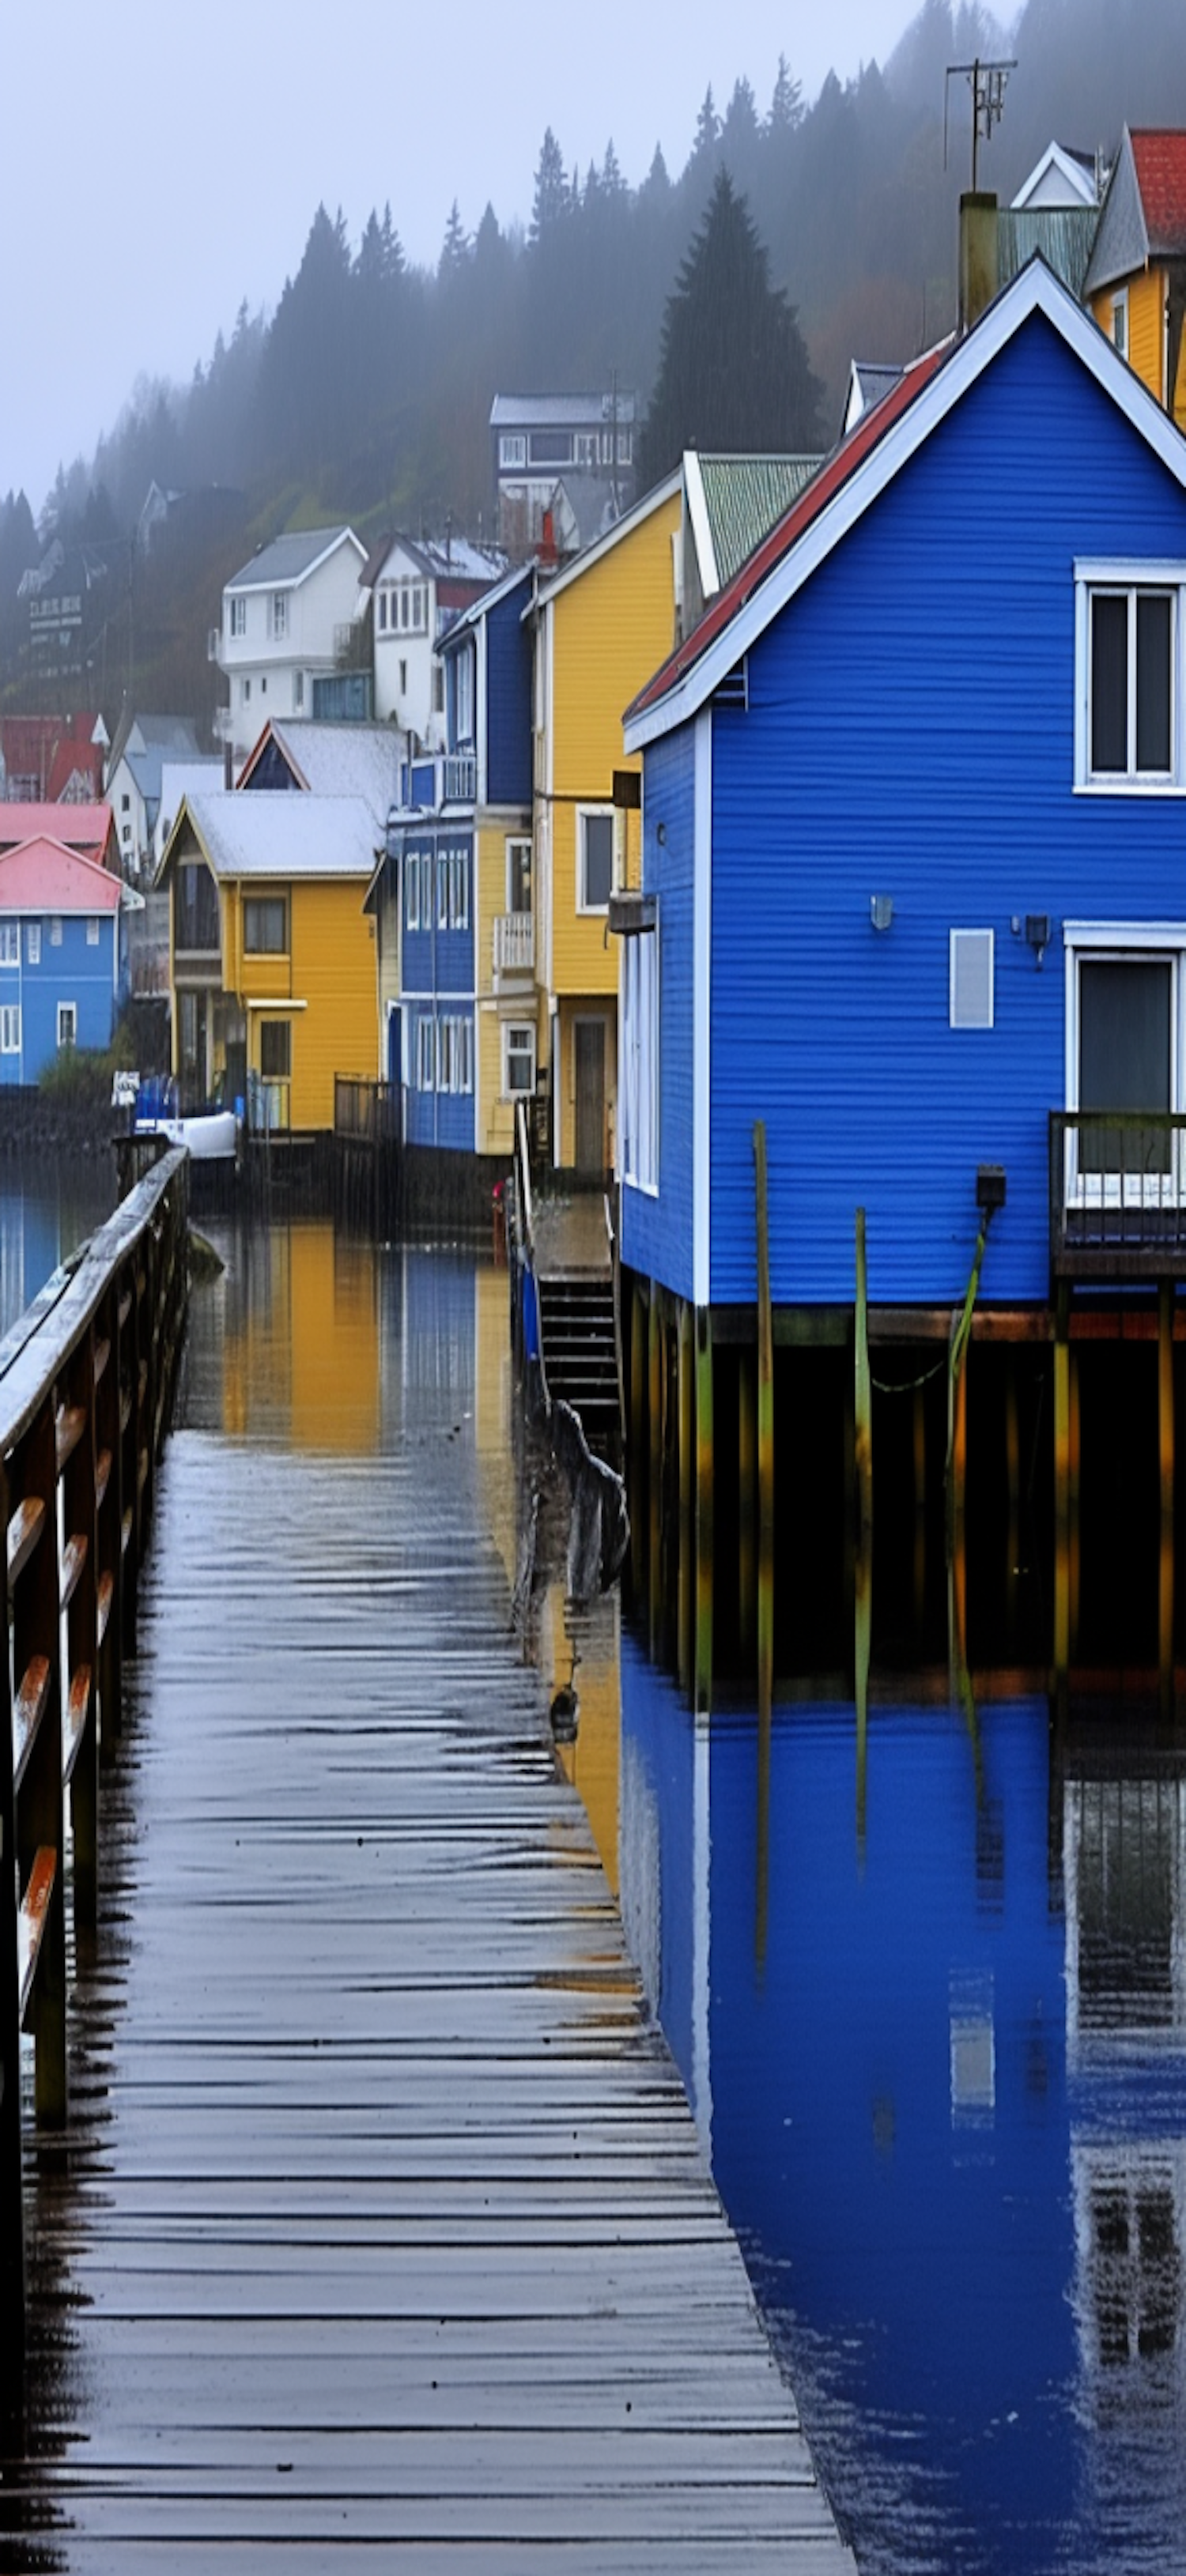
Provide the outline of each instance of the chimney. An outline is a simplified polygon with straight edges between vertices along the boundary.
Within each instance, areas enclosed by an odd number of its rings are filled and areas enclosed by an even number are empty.
[[[542,526],[537,558],[542,569],[554,569],[558,561],[558,551],[555,538],[553,511],[549,508],[545,508],[542,514]]]
[[[985,192],[965,192],[960,199],[958,330],[962,337],[972,328],[998,292],[998,211],[996,194]]]

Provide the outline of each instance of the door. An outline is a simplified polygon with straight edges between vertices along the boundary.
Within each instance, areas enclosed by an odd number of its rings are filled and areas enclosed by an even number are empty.
[[[603,1175],[606,1167],[605,1136],[605,1026],[604,1019],[576,1019],[574,1023],[575,1074],[575,1160],[577,1170],[583,1174]]]
[[[1098,1175],[1106,1195],[1137,1202],[1149,1196],[1164,1198],[1174,1162],[1170,1131],[1139,1124],[1140,1113],[1164,1114],[1173,1107],[1174,959],[1166,958],[1081,959],[1079,966],[1079,1111],[1101,1113],[1099,1124],[1081,1124],[1078,1133],[1078,1169],[1081,1176]],[[1134,1124],[1108,1120],[1108,1111],[1124,1113]]]

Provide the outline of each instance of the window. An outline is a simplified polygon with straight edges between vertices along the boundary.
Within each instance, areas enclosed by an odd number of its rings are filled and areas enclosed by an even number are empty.
[[[614,824],[612,808],[600,809],[578,809],[577,820],[578,842],[578,909],[582,911],[603,911],[607,908],[612,885]]]
[[[124,823],[121,827],[121,832],[122,844],[126,847],[130,846],[132,838],[132,828],[130,823]]]
[[[245,677],[242,682],[241,686],[242,696],[242,703],[245,705],[250,702],[251,694],[251,682],[250,677]]]
[[[303,670],[296,670],[294,677],[294,705],[297,710],[303,709],[305,693],[305,675]]]
[[[599,460],[602,465],[612,465],[613,461],[614,438],[612,430],[602,430],[600,434]]]
[[[0,1054],[19,1055],[21,1048],[21,1015],[20,1006],[0,1006]]]
[[[291,1075],[291,1021],[284,1019],[263,1019],[260,1024],[260,1070],[262,1078],[275,1081],[288,1080]]]
[[[271,604],[271,631],[274,640],[284,640],[288,632],[288,595],[281,590],[272,595]]]
[[[1128,290],[1123,290],[1112,298],[1110,316],[1112,341],[1119,355],[1128,358]]]
[[[443,851],[437,854],[436,865],[436,916],[438,929],[446,929],[449,925],[449,882],[450,870],[448,853]]]
[[[623,1179],[646,1191],[657,1191],[659,1182],[658,1149],[659,1095],[658,936],[647,932],[623,940],[623,1008],[621,1086],[621,1150]]]
[[[449,901],[450,923],[454,929],[467,930],[469,926],[469,864],[468,853],[464,845],[454,849],[450,855],[450,886]]]
[[[61,916],[50,916],[50,947],[61,947],[63,939],[63,924]]]
[[[506,840],[506,865],[507,911],[512,914],[529,914],[531,910],[532,849],[531,839],[515,837]]]
[[[630,465],[632,457],[632,432],[628,429],[620,429],[617,433],[617,461],[619,465]]]
[[[416,1027],[417,1044],[416,1067],[416,1088],[422,1092],[431,1092],[435,1087],[435,1029],[432,1017],[426,1014],[419,1016]]]
[[[532,464],[569,464],[572,460],[572,433],[566,431],[546,430],[532,433],[530,441],[530,456]]]
[[[400,616],[402,629],[407,630],[410,620],[410,604],[409,585],[405,582],[400,585]]]
[[[247,629],[247,602],[245,597],[233,596],[229,602],[229,632],[232,639],[245,637]]]
[[[1180,698],[1183,663],[1181,636],[1186,605],[1186,570],[1181,565],[1076,566],[1077,669],[1075,785],[1118,790],[1175,788],[1184,785]]]
[[[507,1022],[503,1027],[503,1096],[509,1098],[530,1096],[535,1090],[535,1027],[529,1023],[520,1024]]]
[[[287,952],[287,909],[285,899],[281,896],[245,898],[243,943],[245,954],[282,954]]]
[[[388,594],[386,588],[381,588],[378,594],[378,627],[381,632],[386,632],[388,619]]]
[[[124,792],[121,796],[121,811],[126,814],[130,812],[130,795]]]
[[[20,956],[19,923],[13,921],[0,923],[0,966],[19,966]]]
[[[402,697],[407,694],[407,663],[405,659],[401,659],[399,663],[399,692]]]
[[[593,468],[598,460],[598,434],[594,432],[577,432],[574,439],[575,463],[580,467]]]
[[[471,742],[473,738],[474,715],[473,664],[472,647],[467,644],[458,652],[455,663],[456,677],[456,737],[459,744]]]
[[[436,1090],[468,1095],[473,1089],[473,1023],[467,1016],[445,1015],[436,1024]],[[431,1023],[426,1021],[421,1025],[431,1028]]]
[[[417,585],[412,591],[412,625],[415,632],[423,632],[426,626],[425,603],[425,591],[423,585]]]
[[[100,925],[99,918],[94,916],[88,916],[86,920],[86,944],[91,947],[97,947],[99,943]]]
[[[527,463],[527,443],[525,435],[502,433],[499,442],[499,463],[501,468],[522,469]]]
[[[262,674],[260,678],[259,684],[261,696],[267,694],[268,683],[266,674]]]
[[[991,1029],[994,1024],[994,934],[991,930],[953,929],[950,934],[949,981],[949,1021],[952,1029]]]
[[[404,863],[405,875],[405,920],[408,931],[420,928],[420,872],[419,853],[414,851],[406,854]]]
[[[31,922],[27,924],[26,939],[27,963],[32,966],[39,964],[41,959],[41,922]]]
[[[71,1049],[76,1045],[77,1025],[77,1015],[76,1004],[67,1001],[57,1004],[57,1045],[60,1050]]]
[[[444,713],[444,676],[443,667],[440,662],[434,659],[431,668],[431,708],[433,713],[439,715]]]

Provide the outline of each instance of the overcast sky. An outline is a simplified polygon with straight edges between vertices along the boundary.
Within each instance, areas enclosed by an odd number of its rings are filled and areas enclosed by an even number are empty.
[[[658,139],[674,174],[683,164],[707,84],[721,110],[741,72],[766,112],[781,49],[811,102],[829,69],[848,79],[863,61],[886,59],[918,0],[832,0],[831,7],[776,7],[773,0],[596,1],[596,6],[508,10],[482,0],[411,10],[383,0],[238,0],[234,7],[173,9],[157,0],[61,0],[51,9],[26,3],[7,9],[3,49],[5,186],[0,251],[7,398],[0,423],[0,492],[24,486],[37,512],[60,462],[91,455],[99,432],[113,425],[139,373],[185,381],[242,301],[270,311],[299,260],[318,199],[343,210],[353,246],[370,209],[387,201],[410,258],[435,262],[453,197],[472,232],[490,199],[501,222],[527,218],[542,131],[551,122],[570,166],[600,159],[611,135],[628,182],[643,178]]]

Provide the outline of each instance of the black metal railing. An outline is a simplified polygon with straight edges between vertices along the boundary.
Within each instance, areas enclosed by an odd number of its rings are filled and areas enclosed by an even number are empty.
[[[1049,1186],[1051,1259],[1055,1273],[1156,1278],[1186,1268],[1186,1114],[1097,1110],[1052,1111],[1049,1122]]]

